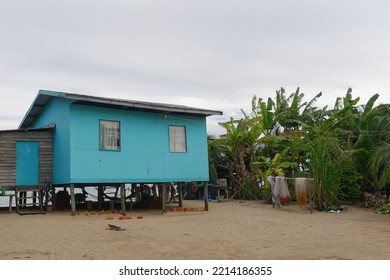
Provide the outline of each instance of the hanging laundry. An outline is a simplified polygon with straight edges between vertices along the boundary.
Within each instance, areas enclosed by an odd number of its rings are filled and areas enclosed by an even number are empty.
[[[272,202],[273,207],[278,206],[276,207],[280,207],[281,205],[280,198],[279,200],[280,194],[280,188],[277,190],[276,191],[275,177],[269,176],[268,175],[267,180],[270,184],[271,188],[271,192]]]
[[[297,201],[298,205],[303,206],[306,204],[309,199],[309,191],[308,187],[307,180],[306,178],[296,178],[295,183],[295,189]]]
[[[291,201],[291,197],[289,192],[286,178],[281,176],[277,176],[276,179],[275,189],[279,190],[279,198],[280,202],[282,202],[286,203]]]

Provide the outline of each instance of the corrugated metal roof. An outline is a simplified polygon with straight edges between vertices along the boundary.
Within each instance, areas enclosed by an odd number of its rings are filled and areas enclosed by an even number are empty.
[[[174,113],[178,114],[206,116],[217,115],[222,115],[222,111],[217,111],[197,108],[179,105],[177,105],[139,101],[100,97],[85,95],[71,93],[57,92],[45,90],[40,90],[32,105],[30,107],[19,126],[20,129],[25,129],[31,126],[35,120],[41,113],[48,102],[53,98],[64,98],[72,100],[76,104],[92,105],[93,106],[113,108],[124,110],[130,110],[152,112],[161,112],[167,114]]]
[[[54,130],[56,126],[54,123],[52,123],[48,125],[43,127],[37,128],[20,128],[16,129],[0,130],[0,133],[7,132],[20,132],[37,131],[43,131]]]

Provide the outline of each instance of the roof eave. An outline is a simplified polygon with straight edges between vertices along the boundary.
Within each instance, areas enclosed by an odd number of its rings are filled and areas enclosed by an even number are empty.
[[[177,105],[158,103],[129,100],[111,99],[102,97],[98,97],[90,96],[67,93],[63,96],[66,98],[71,99],[78,101],[87,102],[98,104],[105,104],[123,109],[124,110],[132,108],[139,109],[143,109],[152,111],[156,111],[168,113],[170,112],[190,114],[210,116],[213,115],[222,115],[222,112],[220,111],[209,110],[196,108]]]

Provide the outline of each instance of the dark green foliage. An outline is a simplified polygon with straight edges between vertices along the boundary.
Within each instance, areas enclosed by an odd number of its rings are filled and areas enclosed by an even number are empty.
[[[359,201],[362,197],[362,190],[361,186],[363,181],[363,177],[355,168],[351,162],[343,162],[343,160],[339,166],[340,170],[340,187],[338,195],[338,199],[344,201],[348,201],[355,202]]]
[[[373,95],[366,104],[359,104],[360,98],[352,98],[352,89],[348,89],[346,95],[337,99],[333,109],[313,107],[315,103],[322,93],[317,94],[311,101],[305,102],[304,95],[299,88],[288,96],[283,88],[279,88],[274,98],[252,98],[252,111],[249,115],[244,112],[244,118],[220,124],[226,129],[227,133],[209,144],[210,168],[215,173],[223,170],[224,177],[228,177],[234,196],[247,199],[258,197],[270,202],[271,191],[266,180],[267,176],[310,177],[314,179],[313,189],[311,197],[318,207],[325,209],[336,206],[340,200],[356,201],[361,198],[362,188],[376,190],[390,182],[390,104],[382,104],[375,107],[374,104],[379,97],[378,93]],[[261,190],[257,185],[258,178],[263,178],[265,185]],[[382,177],[377,176],[380,170]]]

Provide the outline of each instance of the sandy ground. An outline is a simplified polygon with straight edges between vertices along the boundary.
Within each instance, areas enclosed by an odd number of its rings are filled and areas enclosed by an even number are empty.
[[[0,212],[0,234],[1,238],[0,259],[13,260],[17,259],[64,260],[114,260],[137,259],[178,260],[198,259],[203,260],[222,259],[247,259],[251,260],[264,259],[278,260],[309,259],[323,260],[328,259],[390,259],[390,215],[375,214],[372,210],[351,206],[340,214],[333,214],[322,212],[307,213],[293,203],[278,209],[261,202],[251,201],[225,201],[220,203],[209,202],[210,211],[177,212],[162,214],[159,210],[135,211],[127,214],[133,219],[119,220],[119,215],[87,215],[82,210],[78,216],[72,217],[69,211],[58,211],[41,215],[27,215],[21,216],[15,213],[9,214],[5,209]],[[185,201],[185,207],[203,207],[205,202],[197,201]],[[106,230],[109,223],[127,230],[119,231]],[[135,219],[140,215],[144,219]]]

